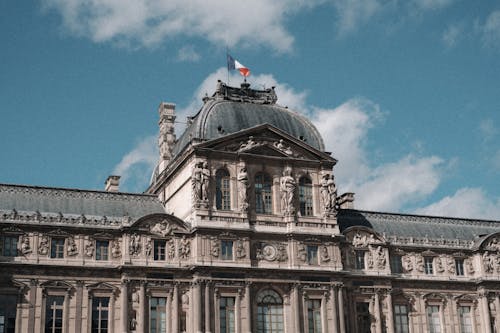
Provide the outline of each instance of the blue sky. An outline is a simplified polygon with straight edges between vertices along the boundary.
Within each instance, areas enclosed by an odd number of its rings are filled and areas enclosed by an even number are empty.
[[[145,189],[156,160],[157,106],[162,101],[175,102],[177,106],[180,135],[185,117],[196,112],[205,93],[211,94],[217,79],[228,80],[225,65],[226,46],[234,57],[251,69],[250,83],[257,87],[276,85],[280,103],[308,115],[323,133],[327,147],[339,161],[334,170],[340,191],[356,191],[356,208],[426,214],[500,219],[500,1],[408,0],[267,1],[103,0],[43,0],[39,1],[2,1],[0,27],[0,117],[1,183],[8,183],[91,189],[102,189],[107,175],[114,173],[122,174],[122,190],[141,191]],[[230,76],[230,83],[238,85],[241,79],[235,74]]]

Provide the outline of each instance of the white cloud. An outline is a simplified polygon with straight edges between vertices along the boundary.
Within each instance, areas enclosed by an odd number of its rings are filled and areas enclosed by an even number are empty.
[[[458,42],[463,32],[463,28],[460,25],[452,24],[447,27],[447,29],[443,32],[442,39],[443,43],[448,47],[451,48],[455,46]]]
[[[156,46],[166,39],[176,37],[202,37],[216,45],[243,46],[263,45],[278,51],[288,51],[292,48],[293,38],[285,28],[285,21],[293,15],[303,10],[317,5],[318,1],[294,0],[284,0],[268,1],[264,0],[238,1],[217,0],[211,1],[195,0],[43,0],[44,7],[56,10],[61,14],[64,26],[72,33],[91,38],[94,42],[114,42],[120,45]]]
[[[382,8],[382,5],[376,0],[337,0],[333,2],[338,15],[338,23],[337,21],[339,35],[344,35],[357,30],[359,26],[364,24]]]
[[[199,53],[197,52],[196,51],[193,45],[186,45],[178,50],[178,54],[177,57],[179,61],[194,62],[195,62],[199,61],[201,57]]]
[[[153,170],[158,161],[159,155],[157,147],[157,136],[153,135],[142,139],[133,147],[131,151],[127,153],[115,167],[113,171],[113,174],[121,176],[121,191],[144,191],[148,184]]]
[[[498,131],[492,119],[484,119],[480,121],[478,128],[482,138],[485,142],[492,140],[496,135]]]
[[[500,9],[491,13],[490,14],[483,25],[479,25],[478,29],[482,35],[482,39],[485,46],[492,47],[500,47]]]
[[[426,207],[421,208],[415,211],[416,213],[420,214],[442,216],[450,216],[468,218],[498,219],[500,215],[500,198],[490,198],[481,188],[461,188],[454,195],[444,197],[441,200]]]
[[[417,8],[425,10],[435,10],[444,8],[450,5],[455,1],[453,0],[413,0],[413,3]]]

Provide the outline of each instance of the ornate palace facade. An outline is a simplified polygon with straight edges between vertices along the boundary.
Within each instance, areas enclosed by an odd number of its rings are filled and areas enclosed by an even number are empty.
[[[322,138],[311,122],[299,114],[277,104],[274,89],[254,90],[245,83],[238,89],[219,83],[216,92],[205,99],[201,110],[189,120],[188,128],[178,139],[174,133],[175,105],[160,103],[160,159],[145,195],[118,192],[119,176],[109,176],[105,191],[94,191],[0,184],[0,332],[86,332],[194,332],[324,333],[329,332],[412,332],[487,333],[500,332],[500,221],[490,221],[368,212],[354,209],[352,193],[337,194],[333,169],[337,161],[325,150]]]

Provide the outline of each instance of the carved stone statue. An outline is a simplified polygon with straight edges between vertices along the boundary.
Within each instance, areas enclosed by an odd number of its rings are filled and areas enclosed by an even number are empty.
[[[466,272],[469,274],[474,274],[475,272],[474,266],[473,262],[471,258],[467,258],[466,260],[465,258],[465,262]]]
[[[47,255],[49,251],[49,241],[47,236],[42,236],[38,247],[38,253],[41,255]]]
[[[68,256],[74,256],[78,254],[78,249],[75,241],[73,237],[69,237],[67,240],[67,249],[66,251]]]
[[[202,163],[202,172],[201,193],[201,197],[203,201],[208,201],[209,184],[210,176],[210,171],[208,167],[208,163],[206,161]]]
[[[306,262],[307,258],[307,253],[306,248],[304,244],[298,244],[297,251],[297,259],[302,262]]]
[[[274,146],[281,151],[288,155],[292,155],[293,153],[290,147],[286,146],[283,139],[280,139],[280,140],[274,143]]]
[[[380,246],[378,246],[376,251],[377,257],[377,265],[378,269],[385,269],[386,265],[386,255],[384,249]]]
[[[220,253],[220,249],[219,240],[215,237],[214,236],[211,240],[211,255],[214,257],[218,258]]]
[[[28,236],[23,236],[20,251],[21,249],[21,253],[25,255],[28,254],[32,253],[32,250],[30,244],[30,240]]]
[[[193,198],[193,202],[195,206],[207,206],[208,196],[208,192],[210,173],[207,162],[199,162],[195,164],[192,175],[192,184]]]
[[[168,255],[169,259],[171,259],[175,258],[175,243],[174,239],[170,239],[167,243],[168,251]]]
[[[369,250],[366,256],[367,267],[368,269],[372,269],[374,268],[374,264],[375,258],[374,258],[376,255],[375,250],[370,244],[369,249]]]
[[[179,249],[179,257],[182,259],[187,259],[190,255],[190,240],[189,240],[185,238],[187,237],[183,236],[180,242]]]
[[[178,230],[179,228],[178,226],[165,220],[158,222],[151,227],[150,228],[150,232],[156,234],[160,235],[164,237],[171,234],[174,230]]]
[[[249,136],[247,142],[241,143],[239,149],[239,151],[243,151],[248,150],[258,145],[258,143],[254,141],[254,140],[253,136]]]
[[[323,204],[324,210],[325,215],[336,214],[337,190],[334,179],[334,176],[327,173],[325,173],[322,177],[321,183],[321,187],[320,191]]]
[[[352,243],[354,247],[365,247],[369,244],[366,233],[362,235],[358,232],[356,232],[356,233],[353,237]]]
[[[494,266],[495,264],[492,256],[490,256],[488,251],[486,251],[485,253],[484,251],[483,257],[482,255],[484,271],[487,273],[493,273],[494,271]]]
[[[282,209],[285,215],[288,216],[295,214],[294,200],[294,196],[296,187],[296,183],[294,179],[291,175],[291,170],[288,166],[283,172],[283,175],[280,180],[281,202]]]
[[[327,246],[322,246],[321,249],[320,254],[321,262],[328,262],[330,261],[330,257],[329,255]]]
[[[404,272],[411,272],[413,269],[413,264],[412,259],[410,255],[404,255],[402,259],[402,265]]]
[[[146,256],[149,257],[151,256],[153,246],[152,244],[152,240],[150,239],[148,239],[146,245],[145,249],[146,251]]]
[[[121,257],[121,250],[120,243],[118,240],[114,240],[112,243],[112,245],[111,254],[113,258],[117,258]]]
[[[249,181],[246,167],[242,167],[238,173],[237,177],[239,206],[239,210],[242,212],[247,212],[249,207],[248,200],[248,195]]]
[[[236,252],[236,258],[241,259],[246,257],[246,251],[244,247],[243,241],[241,240],[237,240],[236,245],[236,249],[235,254]]]
[[[456,274],[455,261],[453,258],[449,257],[447,259],[447,271],[452,274]]]
[[[416,255],[416,267],[417,271],[422,272],[424,272],[424,260],[422,256],[422,255],[418,254],[420,255]]]
[[[140,253],[141,248],[140,239],[140,235],[136,234],[132,234],[130,237],[129,254],[135,256],[139,255]]]
[[[85,255],[88,257],[93,257],[94,251],[94,243],[91,241],[89,241],[85,246]]]
[[[443,273],[445,270],[442,260],[442,259],[443,258],[439,257],[435,259],[436,267],[436,271],[439,273]]]

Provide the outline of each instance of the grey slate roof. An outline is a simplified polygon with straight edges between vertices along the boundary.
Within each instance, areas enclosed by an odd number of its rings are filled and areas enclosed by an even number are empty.
[[[162,205],[156,196],[142,194],[116,193],[110,192],[55,188],[15,185],[0,184],[0,210],[5,211],[24,211],[46,213],[56,213],[82,215],[105,216],[109,217],[113,216],[118,217],[129,216],[133,220],[148,214],[161,213],[165,213]]]
[[[467,219],[397,214],[372,212],[352,210],[343,210],[339,212],[338,219],[340,230],[343,231],[350,227],[357,226],[365,226],[373,229],[380,234],[388,236],[407,237],[413,237],[417,238],[426,237],[430,239],[450,239],[467,240],[472,241],[481,236],[493,233],[500,232],[500,221],[494,221]]]

